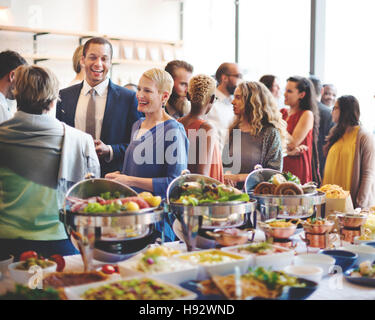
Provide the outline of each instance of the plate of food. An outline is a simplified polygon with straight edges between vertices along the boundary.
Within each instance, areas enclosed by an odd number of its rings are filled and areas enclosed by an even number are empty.
[[[358,285],[371,287],[375,287],[375,266],[373,262],[367,261],[363,261],[365,262],[360,263],[358,267],[350,269],[345,272],[345,278],[347,281]]]
[[[181,254],[181,251],[164,246],[159,246],[150,248],[141,254],[131,259],[118,264],[122,277],[151,275],[155,278],[167,281],[171,283],[180,284],[178,283],[197,279],[198,271],[198,266],[192,264],[186,261],[174,258],[177,254]]]
[[[285,273],[268,270],[262,267],[251,269],[246,273],[241,275],[236,286],[236,276],[232,274],[224,276],[212,276],[209,280],[183,283],[181,286],[197,293],[199,299],[206,299],[209,297],[216,299],[228,299],[232,300],[237,299],[243,300],[258,299],[298,300],[303,300],[309,297],[317,288],[318,284],[315,282],[300,278],[289,276]],[[240,289],[235,287],[240,285]]]
[[[173,284],[168,283],[161,280],[150,277],[134,277],[130,278],[125,278],[113,281],[98,282],[80,286],[70,287],[64,289],[66,295],[69,300],[192,300],[197,297],[196,293]]]

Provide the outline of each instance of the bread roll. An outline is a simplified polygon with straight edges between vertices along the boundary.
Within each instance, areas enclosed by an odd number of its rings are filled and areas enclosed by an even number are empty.
[[[279,184],[275,189],[274,194],[277,195],[301,195],[303,194],[303,190],[300,186],[293,182],[286,182]]]
[[[276,187],[274,184],[267,182],[261,182],[256,186],[254,190],[254,194],[266,195],[270,195],[274,194]]]

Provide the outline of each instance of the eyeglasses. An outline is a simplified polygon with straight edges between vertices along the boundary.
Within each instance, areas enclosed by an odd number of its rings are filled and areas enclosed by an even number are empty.
[[[243,75],[240,73],[238,74],[225,74],[229,77],[232,76],[238,78],[238,79],[242,79]]]

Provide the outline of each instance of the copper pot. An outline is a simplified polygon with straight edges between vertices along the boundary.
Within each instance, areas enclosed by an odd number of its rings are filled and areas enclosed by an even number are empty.
[[[327,218],[334,217],[339,220],[339,225],[343,227],[356,228],[360,227],[364,224],[365,224],[367,219],[367,215],[363,214],[349,214],[337,213],[339,214],[332,215]]]
[[[311,247],[324,249],[325,248],[329,248],[333,243],[335,241],[339,240],[339,238],[338,234],[318,234],[306,233],[304,238],[300,236],[302,240],[306,243],[307,246]]]
[[[290,237],[295,233],[297,226],[296,224],[286,227],[273,227],[269,225],[266,223],[259,222],[259,224],[260,228],[264,231],[267,237],[270,237],[280,239],[286,239]]]
[[[332,221],[324,221],[326,222],[322,225],[319,225],[311,224],[305,221],[305,222],[302,223],[305,233],[318,234],[322,234],[331,232],[333,228],[335,223]]]
[[[229,233],[225,231],[227,230],[220,230],[218,231],[213,232],[209,231],[206,231],[206,234],[214,238],[217,243],[222,246],[231,246],[240,245],[246,243],[249,239],[249,232],[240,230],[236,233]],[[255,234],[253,230],[251,234],[252,238]]]
[[[342,240],[347,242],[354,243],[354,238],[361,235],[361,230],[352,230],[343,228],[341,231]]]

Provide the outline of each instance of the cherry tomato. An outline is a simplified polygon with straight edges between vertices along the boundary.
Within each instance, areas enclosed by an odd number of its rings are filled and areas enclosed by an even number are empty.
[[[119,273],[119,269],[118,266],[108,265],[109,264],[105,265],[101,269],[103,273],[108,274]]]
[[[30,258],[38,258],[38,256],[37,252],[33,251],[25,251],[27,252],[23,252],[20,256],[20,261],[24,261]]]
[[[64,258],[61,255],[57,254],[53,254],[49,259],[56,262],[57,264],[56,272],[62,272],[64,270],[65,266],[65,262]]]

